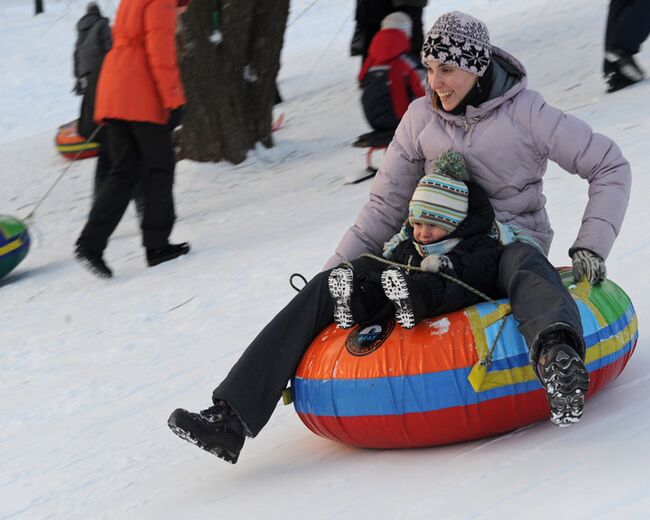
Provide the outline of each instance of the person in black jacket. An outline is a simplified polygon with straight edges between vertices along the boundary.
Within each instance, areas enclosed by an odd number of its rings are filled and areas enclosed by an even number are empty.
[[[394,313],[396,321],[406,328],[412,328],[422,319],[457,310],[481,301],[482,297],[447,277],[452,277],[492,298],[502,296],[497,282],[499,260],[503,246],[490,235],[494,222],[494,213],[486,193],[479,185],[462,180],[467,178],[462,156],[455,152],[448,152],[439,159],[436,172],[423,177],[416,188],[409,204],[409,216],[401,230],[384,246],[384,260],[368,255],[333,269],[328,280],[330,293],[334,303],[334,319],[340,328],[348,328],[358,323],[374,323],[388,318]],[[452,168],[456,170],[453,176],[448,176]]]

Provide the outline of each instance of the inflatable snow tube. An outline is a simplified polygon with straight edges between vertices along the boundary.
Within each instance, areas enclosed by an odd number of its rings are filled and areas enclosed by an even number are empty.
[[[316,338],[300,361],[292,386],[295,410],[306,426],[318,435],[354,446],[372,448],[402,448],[438,445],[470,440],[510,431],[550,417],[545,394],[529,362],[528,350],[511,314],[507,300],[499,300],[499,307],[487,302],[423,321],[411,330],[404,329],[390,321],[366,327],[342,330],[331,324]],[[590,382],[587,398],[603,388],[622,372],[636,345],[638,334],[636,314],[631,302],[623,290],[609,280],[591,288],[586,282],[573,286],[571,269],[561,268],[560,273],[578,305],[587,349],[586,361]]]
[[[58,131],[55,138],[56,149],[67,159],[74,160],[95,157],[99,154],[100,144],[92,141],[86,142],[86,139],[78,134],[77,125],[77,121],[75,120],[59,127]]]
[[[11,271],[24,259],[28,252],[30,245],[30,238],[27,227],[19,220],[13,217],[5,215],[0,215],[0,279]]]

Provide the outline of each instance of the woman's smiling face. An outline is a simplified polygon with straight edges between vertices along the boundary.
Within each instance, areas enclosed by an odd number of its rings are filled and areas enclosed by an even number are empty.
[[[453,65],[443,63],[433,60],[427,60],[425,64],[427,71],[427,79],[432,90],[438,97],[445,111],[452,111],[463,100],[473,87],[476,82],[477,76]]]

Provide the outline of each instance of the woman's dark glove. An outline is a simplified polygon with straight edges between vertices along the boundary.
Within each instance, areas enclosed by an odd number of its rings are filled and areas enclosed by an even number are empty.
[[[577,249],[571,254],[574,279],[576,283],[586,276],[588,282],[592,285],[603,281],[607,275],[605,263],[603,259],[598,255],[587,249]]]

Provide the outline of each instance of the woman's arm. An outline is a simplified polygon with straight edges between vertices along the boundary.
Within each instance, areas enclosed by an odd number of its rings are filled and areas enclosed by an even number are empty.
[[[412,103],[397,129],[394,137],[387,150],[386,154],[370,188],[369,200],[363,207],[352,227],[345,233],[334,254],[325,265],[324,269],[332,268],[344,260],[352,260],[365,252],[381,255],[383,244],[399,230],[406,217],[408,210],[408,203],[417,183],[423,174],[424,158],[418,143],[418,131],[413,128],[413,110],[421,110],[425,107],[417,102]]]
[[[589,182],[589,200],[582,218],[582,223],[577,238],[571,248],[571,252],[577,249],[587,249],[596,253],[605,259],[609,253],[622,224],[629,199],[631,184],[631,173],[630,166],[615,143],[606,136],[596,133],[583,121],[546,104],[542,96],[536,93],[530,93],[535,96],[531,104],[530,125],[532,135],[540,155],[547,157],[569,172],[580,176]]]

